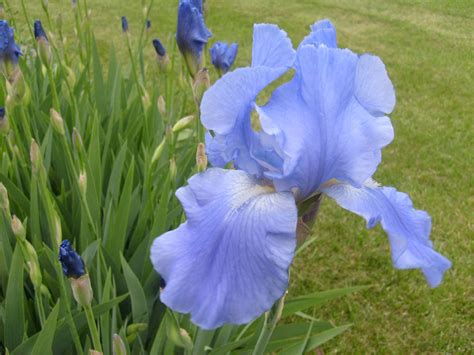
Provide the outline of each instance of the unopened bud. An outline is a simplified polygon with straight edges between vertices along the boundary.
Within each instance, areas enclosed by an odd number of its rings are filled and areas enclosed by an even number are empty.
[[[24,242],[26,249],[27,255],[25,255],[25,259],[27,260],[28,272],[32,283],[35,289],[39,289],[42,284],[42,276],[40,267],[37,254],[33,246],[26,239]]]
[[[11,227],[12,231],[16,238],[20,241],[25,241],[26,239],[26,231],[22,223],[15,214],[12,218]]]
[[[58,246],[61,244],[62,238],[62,232],[61,221],[57,213],[58,212],[54,212],[53,218],[54,226],[54,236]]]
[[[38,49],[38,53],[41,60],[43,64],[47,67],[49,67],[51,60],[51,50],[49,42],[46,37],[38,37],[37,39]]]
[[[89,349],[89,355],[103,355],[103,353],[99,351],[93,349]]]
[[[77,279],[73,278],[69,278],[70,282],[73,293],[74,298],[78,304],[84,307],[90,306],[93,298],[93,291],[91,285],[89,274],[85,274]]]
[[[116,355],[125,355],[127,354],[125,345],[122,339],[119,334],[114,334],[112,338],[113,343],[112,341],[113,354]]]
[[[133,324],[129,324],[131,325],[127,326],[127,334],[129,335],[134,333],[138,333],[146,330],[148,327],[147,323],[135,323]]]
[[[150,97],[148,93],[145,89],[143,89],[143,93],[142,98],[143,105],[146,111],[151,105],[151,102]]]
[[[166,73],[170,71],[171,66],[170,65],[170,61],[168,53],[164,53],[166,54],[162,56],[158,56],[158,63],[161,70]]]
[[[32,166],[32,170],[34,174],[37,174],[40,170],[42,162],[40,149],[38,145],[34,139],[33,138],[31,143],[30,150],[30,159]]]
[[[157,103],[158,110],[161,116],[164,117],[166,116],[166,103],[164,98],[161,94],[158,98]]]
[[[76,128],[73,128],[72,138],[73,144],[76,150],[79,152],[83,151],[84,147],[82,138],[80,134]]]
[[[81,194],[85,195],[87,191],[87,176],[86,172],[82,171],[79,176],[78,183]]]
[[[10,129],[8,118],[6,115],[6,113],[5,108],[1,107],[0,108],[0,134],[5,135],[7,135]]]
[[[166,139],[163,139],[162,141],[156,149],[153,155],[151,163],[153,164],[158,161],[161,157],[163,153],[166,143]]]
[[[70,68],[66,66],[65,66],[67,74],[67,75],[66,79],[68,84],[70,88],[74,88],[76,81],[76,76],[73,70]]]
[[[50,109],[50,114],[52,125],[55,131],[59,134],[63,135],[65,134],[64,123],[63,119],[59,113],[53,108]]]
[[[205,91],[210,87],[210,81],[209,74],[207,68],[202,68],[196,75],[195,79],[193,83],[193,89],[194,99],[197,106],[199,107],[203,96]]]
[[[198,172],[202,172],[202,171],[206,170],[208,163],[208,159],[206,153],[206,149],[204,143],[199,143],[197,148],[196,155],[196,164]]]
[[[0,208],[5,216],[9,216],[10,214],[10,208],[9,201],[8,192],[4,185],[0,181]]]
[[[169,171],[170,177],[172,181],[176,181],[175,180],[177,176],[177,166],[176,161],[173,157],[171,160],[170,158],[170,164]]]
[[[180,119],[173,127],[172,130],[173,133],[177,133],[188,127],[194,120],[194,116],[192,115],[191,115]]]
[[[26,105],[29,103],[31,95],[28,87],[25,81],[22,71],[17,67],[13,72],[9,80],[6,81],[7,94],[8,94],[6,105],[7,107],[12,106],[16,104],[21,104]]]
[[[189,334],[185,329],[181,328],[179,330],[179,334],[185,348],[186,349],[192,349],[194,345],[192,340]]]
[[[0,5],[0,19],[4,19],[5,17],[5,11],[3,5]]]

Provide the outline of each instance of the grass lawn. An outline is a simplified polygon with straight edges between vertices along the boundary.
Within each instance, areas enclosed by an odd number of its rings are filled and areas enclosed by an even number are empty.
[[[427,210],[433,217],[432,238],[437,250],[451,259],[453,266],[438,289],[429,289],[419,271],[396,271],[391,266],[388,242],[381,228],[367,231],[363,220],[343,210],[331,201],[325,199],[313,235],[317,240],[299,256],[293,268],[290,296],[349,285],[373,285],[370,289],[317,310],[318,317],[331,319],[340,324],[351,322],[355,324],[351,331],[327,344],[323,350],[330,352],[392,352],[396,353],[445,352],[467,352],[474,347],[474,239],[474,3],[469,1],[389,1],[241,0],[237,1],[209,0],[210,12],[207,22],[214,36],[210,44],[217,40],[237,41],[240,45],[237,66],[247,65],[250,59],[252,24],[262,22],[275,23],[287,31],[296,46],[308,31],[308,26],[318,19],[329,18],[336,24],[340,45],[360,53],[369,52],[380,56],[386,65],[397,92],[397,107],[391,116],[396,133],[395,141],[384,150],[383,161],[375,177],[380,182],[410,194],[417,208]],[[137,0],[88,0],[101,52],[105,58],[112,43],[121,53],[126,51],[120,27],[120,16],[128,15],[132,36],[141,24],[141,2]],[[174,34],[177,1],[161,1],[154,5],[151,17],[153,34],[171,43]],[[62,13],[65,33],[72,32],[70,1],[49,0],[52,14]],[[9,0],[16,13],[17,42],[22,44],[22,37],[30,39],[19,0]],[[29,12],[35,16],[43,16],[39,2],[26,1]],[[150,57],[154,53],[150,44]]]

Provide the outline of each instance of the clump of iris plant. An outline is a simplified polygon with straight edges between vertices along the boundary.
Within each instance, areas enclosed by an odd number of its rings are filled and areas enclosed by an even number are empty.
[[[218,72],[220,76],[228,72],[234,63],[237,55],[238,49],[238,43],[233,43],[230,45],[224,42],[216,42],[209,50],[211,58],[212,63]]]
[[[184,58],[190,74],[194,78],[198,72],[202,67],[202,55],[204,47],[208,40],[211,36],[211,32],[206,27],[202,11],[202,0],[180,0],[178,10],[177,28],[176,37],[178,47]]]
[[[297,245],[297,226],[299,213],[307,213],[304,206],[316,204],[322,195],[330,196],[342,207],[363,217],[370,229],[380,223],[388,235],[394,267],[401,269],[420,268],[432,288],[438,286],[451,262],[435,251],[430,240],[431,218],[425,211],[415,209],[408,195],[393,188],[379,185],[372,177],[381,161],[381,150],[392,141],[394,134],[389,115],[395,106],[395,92],[381,58],[368,54],[358,55],[350,50],[337,48],[335,28],[327,19],[313,24],[310,33],[295,50],[285,32],[274,25],[254,25],[252,65],[227,73],[204,94],[201,106],[202,123],[208,129],[207,150],[209,160],[214,167],[192,177],[176,194],[186,213],[187,221],[176,229],[156,238],[151,249],[151,259],[155,269],[167,283],[160,298],[169,308],[182,313],[190,313],[192,321],[204,329],[212,329],[227,323],[244,324],[258,317],[284,295],[288,285],[288,273]],[[294,70],[293,79],[277,88],[267,104],[259,107],[255,101],[261,90],[290,70]],[[260,130],[254,130],[250,120],[254,111],[259,117]],[[231,162],[237,170],[223,169]]]
[[[11,28],[6,20],[0,20],[0,61],[3,67],[14,66],[18,63],[19,58],[22,54],[22,52],[18,45],[15,43],[14,36],[14,32],[13,28]]]

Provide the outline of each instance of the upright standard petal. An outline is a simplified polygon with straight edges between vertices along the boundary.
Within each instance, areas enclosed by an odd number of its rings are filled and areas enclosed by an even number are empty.
[[[204,126],[215,135],[209,139],[210,162],[215,166],[222,166],[232,160],[238,168],[259,176],[263,172],[263,167],[252,155],[251,149],[261,150],[260,136],[251,128],[251,114],[255,106],[255,99],[263,89],[287,71],[294,63],[294,51],[285,32],[272,25],[254,25],[253,57],[252,67],[240,68],[225,75],[214,84],[204,95],[201,107],[201,119]]]
[[[311,27],[311,31],[309,35],[304,38],[300,45],[300,47],[304,45],[313,45],[317,47],[320,45],[324,45],[331,48],[337,48],[336,30],[334,26],[328,19],[324,19],[316,22]]]
[[[395,268],[404,269],[418,268],[422,270],[430,286],[435,287],[441,283],[444,272],[451,267],[450,261],[435,251],[429,237],[431,229],[431,217],[424,211],[414,209],[412,202],[407,194],[398,191],[391,187],[380,187],[369,180],[362,188],[358,189],[347,184],[337,183],[323,190],[323,192],[330,196],[342,207],[363,217],[367,222],[367,227],[371,228],[380,223],[388,235],[391,247],[392,258]]]
[[[161,300],[173,310],[183,313],[191,313],[191,321],[205,329],[214,329],[226,323],[245,324],[270,309],[274,302],[283,295],[288,285],[288,269],[292,260],[296,243],[295,236],[297,212],[292,193],[279,193],[241,171],[213,168],[191,178],[188,186],[178,189],[177,194],[186,212],[187,221],[178,228],[157,238],[152,246],[151,259],[156,270],[165,281],[166,286],[161,294]]]
[[[388,117],[373,116],[359,101],[356,92],[361,97],[373,98],[377,94],[365,91],[376,90],[375,86],[358,84],[360,79],[357,75],[360,61],[359,56],[348,50],[335,49],[324,46],[317,47],[309,45],[300,47],[297,54],[295,79],[276,90],[267,105],[258,109],[263,131],[276,137],[281,142],[284,161],[281,173],[268,172],[267,177],[273,179],[279,190],[299,189],[299,198],[305,198],[317,191],[322,184],[332,179],[351,183],[355,186],[361,186],[365,180],[372,176],[381,160],[381,149],[393,140],[393,129]]]

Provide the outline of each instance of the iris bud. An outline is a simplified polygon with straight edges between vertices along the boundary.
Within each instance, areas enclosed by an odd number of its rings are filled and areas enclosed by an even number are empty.
[[[34,23],[34,32],[35,38],[37,42],[39,55],[42,62],[45,66],[49,66],[51,59],[51,49],[49,43],[48,38],[43,28],[42,24],[40,20],[36,20]]]
[[[61,262],[62,268],[64,275],[69,278],[78,279],[86,274],[85,267],[84,263],[80,255],[72,248],[71,244],[68,240],[64,240],[61,244],[59,250],[59,261]]]
[[[161,157],[165,147],[166,141],[166,139],[163,139],[162,141],[157,148],[156,148],[151,161],[151,164],[153,164],[158,161]]]
[[[12,218],[11,227],[13,233],[17,239],[18,241],[22,242],[26,241],[26,231],[22,223],[15,214]]]
[[[152,42],[154,48],[157,55],[158,61],[160,67],[163,71],[168,72],[170,68],[170,60],[165,48],[160,41],[160,40],[155,38]]]
[[[84,307],[87,307],[91,305],[93,297],[93,293],[91,285],[90,278],[88,274],[84,274],[84,275],[78,278],[69,278],[73,294],[73,296],[77,303]]]
[[[0,20],[0,61],[3,65],[3,69],[8,73],[12,72],[12,68],[15,67],[18,62],[19,58],[22,54],[21,50],[15,42],[14,37],[14,30],[9,26],[7,21],[3,20]]]
[[[65,135],[64,122],[60,114],[53,108],[50,109],[50,114],[52,125],[54,129],[57,133],[61,135]]]
[[[201,0],[180,0],[178,10],[178,14],[176,38],[178,47],[184,58],[189,72],[193,79],[202,66],[202,54],[204,47],[208,40],[212,35],[205,25],[204,18],[202,12],[202,4]]]
[[[10,208],[9,201],[8,192],[4,185],[0,181],[0,208],[5,216],[9,216],[10,214]]]
[[[206,170],[208,163],[208,159],[206,154],[205,147],[204,143],[199,143],[197,148],[196,155],[196,163],[198,172],[202,172],[202,171]]]
[[[75,148],[78,152],[82,152],[84,148],[83,141],[81,136],[77,129],[74,126],[73,130],[72,137],[73,144]]]
[[[114,355],[127,355],[127,353],[125,345],[122,339],[119,334],[114,334],[112,338],[112,342],[113,352]]]
[[[79,176],[78,181],[80,191],[83,195],[84,197],[87,191],[87,175],[85,171],[82,171]]]
[[[166,116],[166,103],[163,96],[161,94],[158,98],[157,104],[158,110],[161,116],[164,117]]]
[[[202,68],[197,74],[193,84],[193,89],[194,99],[197,106],[199,107],[203,96],[205,91],[210,87],[210,81],[209,74],[207,68]]]
[[[30,159],[32,166],[32,171],[35,175],[41,172],[42,164],[42,159],[40,149],[38,145],[34,139],[33,138],[31,143],[30,150]]]
[[[192,115],[191,115],[180,119],[178,122],[176,122],[172,129],[172,132],[176,134],[177,133],[183,130],[189,126],[194,120],[194,116]]]
[[[122,29],[124,33],[127,33],[129,29],[127,17],[126,19],[126,16],[122,16],[121,19]]]
[[[42,282],[42,276],[40,267],[37,254],[33,246],[26,239],[24,242],[26,248],[26,252],[25,259],[27,260],[28,272],[32,283],[35,289],[40,289]]]
[[[177,166],[175,158],[173,157],[170,161],[169,173],[170,175],[171,181],[175,181],[177,176]]]
[[[0,108],[0,134],[5,135],[7,135],[9,131],[10,126],[9,125],[8,118],[5,113],[5,108],[1,107]]]

